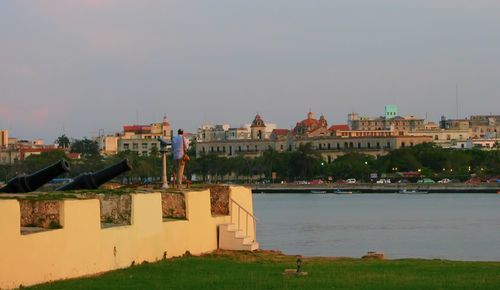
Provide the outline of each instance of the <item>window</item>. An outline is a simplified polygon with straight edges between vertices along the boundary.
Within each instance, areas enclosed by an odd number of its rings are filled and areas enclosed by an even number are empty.
[[[337,147],[336,145],[337,149],[340,149],[340,143],[337,143]]]
[[[280,147],[281,150],[285,149],[284,148],[283,144],[281,144]]]
[[[390,142],[387,142],[387,148],[391,148],[391,146]]]
[[[359,146],[357,146],[359,150],[360,148],[361,150],[361,143],[359,141],[357,145]]]
[[[148,154],[148,151],[142,151],[142,155],[145,156],[149,155]]]
[[[369,141],[367,144],[367,148],[370,149],[371,147],[371,145]]]
[[[136,143],[133,143],[133,148],[134,150],[138,150],[138,145],[140,144]]]
[[[377,142],[376,147],[379,148],[380,148],[380,142]]]
[[[402,142],[401,144],[401,148],[402,146],[404,149],[405,145],[405,142]]]
[[[142,143],[142,149],[147,149],[148,148],[148,144],[146,143]]]
[[[128,143],[124,143],[123,145],[123,149],[125,150],[129,150],[129,144]]]

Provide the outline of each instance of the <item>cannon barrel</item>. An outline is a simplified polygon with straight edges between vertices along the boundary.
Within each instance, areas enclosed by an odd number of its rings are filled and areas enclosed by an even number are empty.
[[[57,189],[58,191],[62,191],[84,189],[97,189],[101,185],[110,180],[123,173],[132,169],[131,165],[127,159],[125,159],[120,162],[94,173],[84,173],[75,178],[74,181]]]
[[[15,177],[8,181],[7,185],[0,189],[0,192],[9,193],[22,193],[34,191],[43,185],[59,175],[69,171],[70,167],[69,163],[65,160],[60,160],[60,161],[52,165],[42,169],[30,175],[23,175]]]

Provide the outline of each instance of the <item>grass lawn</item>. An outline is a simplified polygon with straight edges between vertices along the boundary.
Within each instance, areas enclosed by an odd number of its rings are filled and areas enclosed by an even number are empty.
[[[93,277],[69,280],[36,286],[29,289],[229,289],[233,290],[244,289],[500,289],[500,262],[464,262],[437,260],[418,260],[414,259],[381,261],[373,260],[318,258],[303,258],[302,269],[310,275],[299,277],[282,275],[285,268],[295,268],[296,257],[269,252],[240,253],[230,252],[220,252],[200,257],[185,257],[166,260],[157,263],[143,264]]]

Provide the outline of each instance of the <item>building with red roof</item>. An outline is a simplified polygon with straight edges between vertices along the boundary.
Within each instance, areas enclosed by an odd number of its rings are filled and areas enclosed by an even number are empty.
[[[307,137],[327,136],[329,133],[327,127],[327,122],[324,116],[322,114],[319,119],[314,118],[314,114],[311,111],[307,114],[307,118],[299,122],[297,122],[295,127],[293,131],[296,136]]]

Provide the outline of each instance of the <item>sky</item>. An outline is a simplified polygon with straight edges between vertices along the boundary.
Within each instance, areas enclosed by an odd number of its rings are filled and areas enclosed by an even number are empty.
[[[279,128],[289,128],[304,118],[309,110],[324,115],[330,124],[346,123],[347,114],[353,111],[365,116],[381,116],[386,104],[397,104],[401,115],[427,116],[429,121],[437,121],[441,115],[456,118],[456,97],[458,88],[459,117],[480,114],[500,114],[500,0],[303,0],[254,0],[154,1],[48,0],[32,1],[0,1],[0,128],[9,129],[10,136],[27,139],[44,138],[48,144],[62,134],[77,138],[95,136],[100,131],[117,132],[126,124],[159,122],[166,113],[174,129],[181,127],[192,132],[203,123],[227,123],[236,126],[251,122],[257,112],[269,123],[276,123]]]

